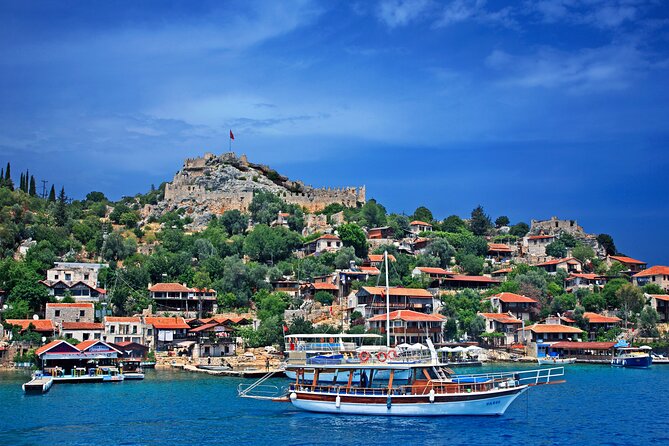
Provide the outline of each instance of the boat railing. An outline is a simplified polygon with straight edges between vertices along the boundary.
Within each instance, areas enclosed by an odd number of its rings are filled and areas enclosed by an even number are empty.
[[[256,381],[250,384],[242,383],[238,384],[238,396],[242,397],[258,399],[271,399],[278,398],[285,395],[288,392],[286,387],[279,388],[279,386],[266,384],[266,381],[275,375],[276,371],[268,372],[268,373]]]
[[[511,379],[517,381],[521,384],[528,384],[535,385],[548,383],[558,377],[564,376],[564,367],[553,367],[551,368],[502,372],[458,375],[454,375],[452,379],[469,378],[485,378],[495,380],[501,382]]]

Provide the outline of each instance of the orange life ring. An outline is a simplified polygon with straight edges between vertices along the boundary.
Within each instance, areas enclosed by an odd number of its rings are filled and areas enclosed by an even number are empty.
[[[394,349],[390,349],[387,355],[388,360],[393,360],[397,359],[398,356],[396,350]]]
[[[378,352],[376,356],[377,358],[380,362],[384,362],[387,360],[388,356],[385,352]]]
[[[334,343],[334,338],[330,337],[332,338],[329,338],[329,343]]]
[[[363,363],[368,361],[371,357],[370,353],[366,351],[363,351],[359,353],[359,358]]]

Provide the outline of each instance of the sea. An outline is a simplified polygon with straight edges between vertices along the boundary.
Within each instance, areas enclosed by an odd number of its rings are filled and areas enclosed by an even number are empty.
[[[469,445],[669,445],[669,365],[657,365],[645,370],[612,368],[606,365],[568,365],[566,369],[565,384],[535,387],[518,398],[501,417],[444,417],[418,418],[351,416],[306,413],[296,410],[290,404],[237,398],[237,385],[252,380],[170,370],[147,370],[146,380],[114,383],[56,385],[45,395],[24,395],[20,385],[29,379],[28,372],[0,371],[0,445],[257,445]],[[496,364],[470,370],[476,372],[536,368],[530,364]],[[288,384],[286,379],[273,379],[276,385]]]

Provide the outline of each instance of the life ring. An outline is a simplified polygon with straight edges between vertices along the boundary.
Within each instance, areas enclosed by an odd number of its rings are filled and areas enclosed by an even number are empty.
[[[332,343],[330,344],[334,343],[334,338],[330,337],[332,338],[329,338],[329,343]]]
[[[363,351],[359,353],[359,358],[362,363],[367,362],[371,357],[370,353],[366,351]]]
[[[396,350],[394,349],[390,349],[387,355],[388,360],[393,360],[397,359],[398,356]]]
[[[378,352],[376,356],[377,358],[380,362],[384,362],[387,360],[388,356],[385,352]]]

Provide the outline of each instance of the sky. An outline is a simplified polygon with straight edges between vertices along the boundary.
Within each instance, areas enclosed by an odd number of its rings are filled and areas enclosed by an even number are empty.
[[[610,233],[621,252],[653,264],[669,265],[669,3],[659,0],[546,0],[507,2],[489,0],[273,1],[42,1],[0,2],[0,164],[11,161],[14,174],[25,169],[77,199],[96,189],[113,199],[148,191],[151,185],[170,180],[186,158],[229,151],[228,131],[235,132],[232,150],[313,186],[367,185],[367,195],[385,205],[389,212],[412,213],[417,206],[427,206],[438,219],[454,214],[466,217],[479,203],[492,218],[507,214],[513,223],[555,217],[577,220],[588,233]]]

